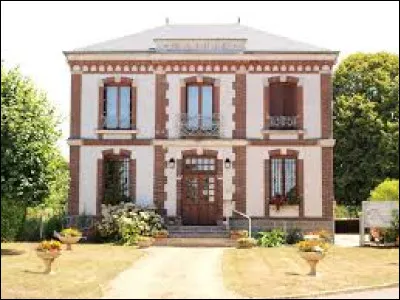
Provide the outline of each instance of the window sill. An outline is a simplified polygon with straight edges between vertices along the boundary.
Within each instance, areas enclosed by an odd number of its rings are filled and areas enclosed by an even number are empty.
[[[267,129],[262,129],[261,132],[263,134],[288,134],[288,135],[305,133],[305,130],[303,129]]]
[[[98,134],[137,134],[138,132],[138,130],[136,129],[96,129],[95,133],[96,132]]]

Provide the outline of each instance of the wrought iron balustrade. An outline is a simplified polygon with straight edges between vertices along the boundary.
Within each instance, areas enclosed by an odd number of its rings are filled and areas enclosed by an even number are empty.
[[[180,114],[179,121],[179,128],[180,136],[185,137],[219,137],[221,128],[220,115],[218,114],[214,114],[211,116],[198,115]]]
[[[297,116],[270,116],[268,120],[268,129],[285,130],[293,130],[298,129],[297,118]]]

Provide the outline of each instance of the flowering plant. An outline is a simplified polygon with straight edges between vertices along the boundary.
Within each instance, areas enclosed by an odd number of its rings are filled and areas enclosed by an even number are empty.
[[[318,252],[323,253],[327,251],[328,249],[328,243],[325,242],[320,240],[308,240],[304,241],[301,241],[298,243],[296,245],[301,252]]]
[[[313,237],[318,237],[317,239],[323,240],[323,241],[327,242],[331,242],[332,240],[332,236],[328,231],[324,230],[320,230],[318,231],[311,231],[306,233],[305,235],[305,239],[316,239]]]
[[[66,228],[68,229],[63,229],[60,233],[62,236],[67,237],[78,237],[82,236],[82,234],[79,230],[72,228]]]
[[[60,251],[61,249],[61,244],[59,241],[51,240],[49,241],[42,241],[38,246],[36,249],[36,250],[41,251],[51,251],[49,252]]]

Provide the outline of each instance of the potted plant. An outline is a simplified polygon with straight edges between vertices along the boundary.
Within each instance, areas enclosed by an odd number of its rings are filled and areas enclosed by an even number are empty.
[[[246,230],[231,230],[230,233],[230,238],[234,240],[237,240],[241,238],[247,238],[248,236],[248,231]]]
[[[287,198],[285,196],[278,194],[271,198],[270,204],[275,205],[276,209],[276,211],[279,211],[281,207],[287,203]]]
[[[153,237],[157,240],[163,240],[167,238],[169,234],[167,230],[165,229],[160,229],[162,230],[158,230],[153,233]]]
[[[61,233],[55,236],[63,243],[66,244],[66,250],[72,250],[71,244],[75,244],[82,238],[82,234],[79,230],[72,228],[66,228],[68,229],[64,229],[60,232]]]
[[[300,241],[300,242],[296,244],[300,252],[301,257],[306,260],[310,267],[310,271],[308,275],[312,276],[316,276],[317,274],[316,267],[319,261],[324,258],[325,255],[328,249],[328,245],[329,244],[324,241],[320,240],[307,240],[303,241]]]
[[[257,245],[257,241],[253,238],[249,237],[244,237],[237,239],[237,248],[242,249],[246,249],[255,247]]]
[[[137,239],[137,244],[139,248],[147,248],[151,246],[154,241],[155,240],[151,237],[147,236],[138,236]]]
[[[52,263],[53,263],[55,259],[59,257],[61,253],[61,243],[58,241],[52,240],[50,241],[42,241],[38,246],[36,249],[37,256],[42,259],[45,265],[45,269],[44,273],[47,274],[54,274],[51,269]]]

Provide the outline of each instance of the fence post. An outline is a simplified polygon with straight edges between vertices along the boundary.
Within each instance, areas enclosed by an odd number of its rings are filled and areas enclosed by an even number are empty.
[[[364,246],[365,241],[365,237],[364,235],[365,231],[364,226],[364,215],[362,211],[359,215],[359,227],[360,243],[359,241],[360,247]]]

